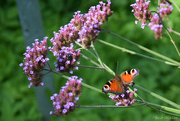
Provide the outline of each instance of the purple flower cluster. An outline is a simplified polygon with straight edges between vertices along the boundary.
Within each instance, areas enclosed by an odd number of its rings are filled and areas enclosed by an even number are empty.
[[[19,65],[22,67],[23,67],[24,73],[24,74],[28,76],[28,80],[30,81],[30,85],[28,86],[29,88],[33,86],[43,86],[42,78],[42,74],[39,73],[43,70],[43,69],[46,63],[47,61],[48,63],[49,58],[46,58],[47,52],[47,37],[44,37],[44,41],[43,39],[39,44],[38,39],[35,39],[35,43],[32,43],[33,47],[27,46],[26,51],[24,54],[25,55],[24,62]]]
[[[160,15],[163,19],[163,17],[167,17],[172,13],[173,7],[173,6],[168,3],[164,4],[166,3],[162,3],[161,2],[160,7],[159,9],[158,7]]]
[[[78,32],[77,28],[72,25],[73,24],[70,24],[66,25],[64,27],[60,27],[59,33],[54,32],[54,37],[49,40],[52,42],[53,46],[51,49],[52,52],[55,53],[59,51],[59,49],[60,51],[62,47],[65,46],[67,47],[70,46],[70,43],[74,43],[76,39],[78,39],[79,38],[78,33]]]
[[[163,17],[167,17],[171,14],[173,9],[172,5],[169,4],[171,3],[161,1],[160,7],[158,7],[158,12],[153,15],[152,16],[152,12],[153,11],[149,10],[149,5],[150,1],[142,0],[136,0],[136,3],[135,3],[131,5],[133,8],[132,12],[134,12],[134,16],[140,21],[135,21],[136,24],[141,21],[142,21],[141,29],[142,28],[144,28],[146,24],[147,26],[147,21],[149,21],[148,27],[149,26],[151,30],[153,30],[155,35],[155,39],[161,39],[162,37],[162,28],[163,26],[157,13],[159,13],[160,16],[162,21],[163,21]]]
[[[149,5],[150,1],[147,1],[145,0],[145,3],[144,0],[136,0],[136,3],[130,5],[133,7],[132,13],[133,12],[134,12],[134,16],[140,21],[135,21],[136,24],[141,21],[142,23],[141,24],[141,28],[144,28],[146,24],[146,21],[149,21],[151,19],[152,15],[150,10],[147,9],[149,9]]]
[[[149,26],[151,30],[153,30],[155,35],[155,39],[161,39],[162,37],[162,31],[163,25],[162,25],[159,17],[158,14],[155,13],[152,18],[151,21],[148,26]]]
[[[78,68],[79,67],[75,66],[75,64],[79,58],[80,56],[80,50],[74,50],[73,46],[73,42],[72,44],[71,42],[70,47],[66,47],[64,46],[60,48],[62,49],[58,51],[60,52],[55,51],[54,54],[54,56],[58,57],[57,58],[57,62],[55,62],[55,66],[57,71],[62,72],[67,72],[71,74],[73,74],[73,71],[70,69],[74,69],[78,70]],[[49,49],[52,51],[54,51],[51,48]]]
[[[109,19],[107,18],[111,16],[113,12],[110,10],[110,6],[111,2],[108,0],[108,4],[107,5],[101,1],[99,5],[91,7],[89,10],[89,12],[83,15],[80,11],[75,12],[75,14],[71,20],[69,24],[65,25],[64,27],[60,27],[60,29],[58,33],[54,32],[54,37],[50,39],[53,45],[52,47],[49,47],[50,51],[57,57],[57,62],[55,62],[55,66],[57,71],[62,72],[67,72],[71,74],[74,72],[70,69],[77,69],[79,68],[75,66],[76,61],[79,59],[80,54],[80,50],[75,50],[74,51],[72,42],[73,43],[77,42],[81,44],[85,48],[89,48],[92,43],[93,42],[94,42],[98,35],[101,29],[101,24],[102,24]]]
[[[133,102],[134,104],[136,100],[132,97],[134,97],[134,94],[137,90],[135,87],[133,92],[131,92],[129,91],[129,87],[126,87],[126,92],[120,95],[112,95],[108,96],[115,102],[116,102],[116,105],[119,106],[129,106],[133,104]]]
[[[77,77],[78,76],[73,76],[67,79],[70,81],[67,81],[66,86],[63,86],[60,91],[59,94],[57,94],[55,93],[52,97],[51,95],[51,100],[53,101],[54,113],[53,111],[49,111],[51,112],[49,113],[57,116],[60,116],[67,115],[67,114],[75,109],[75,105],[78,100],[79,100],[79,96],[81,95],[81,90],[82,82],[81,84],[82,79]]]
[[[99,5],[95,6],[93,6],[89,9],[88,13],[84,14],[85,15],[81,14],[80,15],[80,11],[76,12],[75,13],[74,18],[69,22],[71,23],[75,26],[76,26],[79,31],[78,36],[79,34],[79,39],[77,39],[77,43],[78,42],[82,44],[84,48],[89,48],[92,42],[94,42],[98,35],[101,30],[101,26],[104,22],[108,20],[108,16],[109,17],[111,16],[113,12],[110,9],[111,2],[109,0],[107,5],[101,1]]]
[[[82,44],[84,48],[89,48],[91,44],[91,42],[94,42],[98,35],[101,29],[101,24],[102,24],[109,19],[107,18],[111,16],[113,12],[110,10],[110,6],[111,2],[109,0],[107,5],[101,1],[99,5],[95,6],[97,7],[94,6],[89,9],[89,12],[83,15],[80,11],[75,12],[75,14],[71,20],[69,24],[65,25],[65,26],[60,28],[59,33],[54,32],[54,36],[51,40],[52,44],[53,42],[52,52],[61,50],[61,47],[64,46],[69,46],[70,44],[71,43],[78,42]]]

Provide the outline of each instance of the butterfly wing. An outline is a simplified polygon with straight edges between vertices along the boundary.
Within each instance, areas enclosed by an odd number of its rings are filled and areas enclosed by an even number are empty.
[[[124,88],[123,84],[121,80],[121,77],[118,75],[117,74],[115,78],[110,80],[106,83],[102,89],[102,92],[106,93],[104,94],[111,93],[116,94],[120,94],[124,93]]]
[[[137,69],[133,69],[126,71],[122,73],[121,74],[120,76],[122,81],[124,85],[131,86],[132,86],[136,83],[133,82],[133,80],[138,74],[139,76],[139,70]]]

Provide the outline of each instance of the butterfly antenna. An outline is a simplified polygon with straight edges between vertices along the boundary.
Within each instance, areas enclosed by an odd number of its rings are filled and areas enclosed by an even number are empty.
[[[119,62],[117,61],[116,73],[117,75],[118,72],[118,68]]]

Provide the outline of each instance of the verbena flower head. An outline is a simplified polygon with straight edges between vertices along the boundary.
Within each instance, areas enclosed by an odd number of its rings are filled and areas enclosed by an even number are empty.
[[[62,47],[65,46],[67,47],[71,45],[70,44],[75,42],[75,40],[79,38],[78,33],[78,31],[76,27],[75,28],[72,24],[68,24],[63,27],[60,27],[59,33],[54,32],[54,37],[49,40],[51,41],[53,45],[52,49],[51,47],[52,52],[59,52],[57,51],[61,50]]]
[[[54,55],[55,56],[57,57],[57,61],[55,63],[56,70],[60,72],[67,72],[71,74],[73,73],[72,69],[76,69],[77,71],[78,67],[76,66],[75,65],[75,64],[78,60],[80,56],[80,50],[74,50],[73,46],[73,42],[72,44],[71,42],[70,47],[66,47],[64,46],[60,48],[62,49],[58,51],[60,52],[56,52],[55,50]],[[52,48],[51,51],[53,51]]]
[[[159,7],[158,9],[161,17],[167,17],[172,13],[173,7],[173,6],[168,3],[164,4],[165,3],[161,3],[160,5],[160,9]]]
[[[75,12],[75,14],[71,20],[69,24],[65,25],[65,26],[60,28],[59,33],[54,32],[54,36],[51,40],[51,41],[53,44],[52,50],[54,51],[58,51],[62,49],[60,48],[63,46],[70,46],[70,43],[74,43],[76,41],[82,44],[84,48],[89,48],[92,42],[94,42],[98,35],[101,29],[101,24],[102,24],[109,19],[107,18],[111,16],[113,12],[110,9],[110,4],[112,3],[108,0],[108,4],[107,5],[101,1],[99,5],[95,6],[97,7],[94,6],[89,9],[89,12],[83,15],[80,11]]]
[[[42,78],[42,74],[40,73],[43,69],[46,63],[47,61],[48,63],[49,58],[46,58],[47,54],[47,37],[45,37],[43,38],[45,39],[40,42],[38,42],[38,39],[35,39],[35,43],[32,43],[33,47],[27,46],[26,51],[24,54],[25,55],[24,62],[19,65],[22,67],[23,67],[24,73],[24,74],[28,76],[28,79],[30,82],[29,88],[33,86],[43,86]]]
[[[111,16],[113,12],[110,9],[111,2],[109,0],[107,5],[101,1],[97,6],[93,6],[89,9],[88,13],[84,14],[85,15],[80,14],[80,12],[75,13],[74,17],[71,21],[71,22],[73,25],[78,27],[79,31],[79,33],[78,33],[80,38],[76,40],[80,43],[82,44],[84,48],[89,48],[91,44],[91,43],[95,41],[98,35],[101,30],[101,26],[104,22],[108,20],[108,16],[109,17]],[[79,20],[80,19],[82,20]],[[80,24],[77,24],[78,23]]]
[[[147,0],[143,1],[145,0],[136,0],[136,3],[132,4],[131,3],[131,7],[133,7],[132,13],[133,12],[134,12],[134,16],[140,21],[135,21],[136,25],[138,22],[143,22],[141,24],[141,28],[144,28],[146,24],[146,21],[150,20],[152,17],[151,11],[149,10],[147,9],[149,9],[149,5],[150,1],[145,1]]]
[[[73,76],[68,79],[70,81],[67,81],[66,86],[63,86],[60,91],[59,94],[57,94],[55,93],[52,97],[51,95],[51,99],[53,102],[54,112],[52,111],[49,113],[57,116],[60,116],[67,115],[67,114],[75,109],[75,105],[78,100],[79,100],[79,96],[81,95],[81,91],[82,83],[81,84],[82,79],[77,77],[78,76]]]
[[[116,105],[119,106],[129,106],[133,104],[133,102],[134,104],[136,100],[134,98],[134,94],[137,90],[135,87],[133,92],[131,92],[129,91],[129,87],[126,87],[126,92],[120,95],[112,95],[108,96],[115,102],[116,102]]]
[[[155,35],[155,39],[161,39],[162,37],[162,31],[163,25],[162,25],[159,17],[157,13],[155,13],[152,18],[151,21],[148,26],[149,26],[151,30],[153,30]]]

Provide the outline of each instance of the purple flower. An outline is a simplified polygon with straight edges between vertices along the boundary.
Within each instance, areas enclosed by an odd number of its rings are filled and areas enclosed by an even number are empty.
[[[115,102],[116,102],[116,105],[119,106],[129,106],[133,104],[134,103],[135,103],[134,95],[135,91],[137,91],[136,87],[135,89],[134,87],[134,91],[132,92],[129,91],[129,87],[124,88],[126,89],[125,93],[124,93],[120,95],[112,95],[108,96]]]
[[[101,1],[99,5],[91,7],[88,12],[89,13],[81,14],[81,11],[74,12],[73,18],[70,20],[69,24],[65,25],[64,27],[60,27],[60,29],[58,33],[54,32],[54,36],[51,40],[52,44],[53,42],[53,47],[50,47],[55,56],[57,51],[58,53],[59,51],[64,46],[69,47],[71,43],[74,43],[75,41],[81,43],[84,48],[89,48],[92,42],[94,42],[98,35],[101,30],[101,25],[109,19],[107,18],[111,16],[113,12],[110,9],[111,2],[108,0],[108,4],[107,5]]]
[[[69,96],[73,96],[73,93],[71,92],[70,91]]]
[[[166,3],[161,3],[159,8],[158,9],[161,17],[167,17],[172,13],[173,7],[173,6],[168,3],[164,4]]]
[[[162,37],[162,29],[163,25],[162,25],[159,17],[158,14],[155,13],[152,18],[151,21],[148,26],[149,26],[151,30],[153,30],[155,35],[155,39],[161,39]]]
[[[49,111],[51,112],[48,114],[52,115],[53,113],[53,111]]]
[[[72,102],[68,102],[69,104],[69,106],[73,107],[74,105],[74,103]]]
[[[75,97],[75,100],[78,101],[79,99],[79,97]]]
[[[55,99],[54,96],[51,96],[50,99],[53,100]]]
[[[123,94],[121,94],[122,99],[125,95],[124,92]]]
[[[121,106],[122,104],[121,100],[120,102],[116,102],[116,106]]]
[[[28,77],[28,80],[31,81],[33,79],[30,77]]]
[[[141,24],[141,28],[144,29],[144,28],[147,24],[146,25],[146,21],[149,21],[152,17],[151,11],[149,10],[147,9],[149,9],[149,5],[150,1],[145,1],[147,0],[143,1],[145,0],[136,0],[136,3],[132,4],[131,3],[131,7],[133,7],[132,13],[133,12],[134,12],[134,16],[140,21],[135,21],[136,25],[138,22],[143,22]]]
[[[126,93],[129,93],[131,91],[127,90]]]
[[[136,90],[138,89],[134,88],[134,92],[138,91]]]
[[[70,107],[69,103],[68,102],[65,106],[64,104],[64,108],[69,109]]]
[[[56,109],[60,109],[62,107],[60,105],[56,105]]]
[[[62,113],[63,111],[63,114],[67,113],[67,109],[63,109]]]
[[[113,99],[114,97],[114,95],[111,95],[110,93],[109,98]]]
[[[23,63],[20,63],[19,66],[22,67],[23,65]]]
[[[47,37],[43,37],[45,38],[40,42],[38,42],[38,39],[35,39],[35,43],[32,43],[33,47],[32,48],[29,46],[26,47],[26,52],[23,54],[25,55],[24,62],[19,65],[22,67],[23,67],[24,73],[27,77],[28,75],[28,80],[30,81],[30,85],[28,86],[29,88],[35,86],[43,86],[42,80],[42,76],[41,72],[43,69],[45,65],[48,61],[50,59],[46,58],[47,54]]]
[[[81,94],[81,88],[82,84],[77,82],[79,81],[78,80],[83,80],[81,78],[79,79],[78,78],[77,76],[71,76],[73,77],[69,77],[67,82],[66,85],[66,86],[61,87],[59,94],[55,94],[49,98],[53,101],[54,111],[53,115],[60,116],[67,115],[67,114],[75,109],[75,105],[77,101],[78,99],[79,101],[79,97]]]
[[[75,65],[76,61],[79,59],[80,55],[80,50],[74,50],[73,42],[72,44],[71,42],[70,47],[68,47],[62,46],[61,49],[61,51],[60,49],[57,53],[56,51],[57,62],[55,62],[56,71],[65,72],[69,72],[67,73],[73,74],[73,71],[70,69],[76,69],[77,67]],[[53,52],[54,51],[52,48],[49,50]]]

